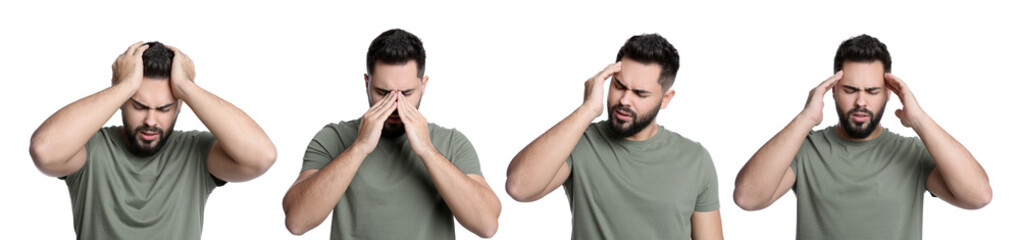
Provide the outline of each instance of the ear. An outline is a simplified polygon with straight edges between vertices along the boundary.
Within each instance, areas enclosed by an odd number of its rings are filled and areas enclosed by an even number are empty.
[[[424,75],[421,82],[421,87],[420,89],[421,95],[424,95],[428,81],[429,81],[429,77],[428,75]]]
[[[365,72],[364,77],[366,90],[369,89],[370,76],[366,73]]]
[[[663,96],[661,104],[660,109],[664,109],[668,106],[675,94],[675,90],[671,89],[669,89]]]

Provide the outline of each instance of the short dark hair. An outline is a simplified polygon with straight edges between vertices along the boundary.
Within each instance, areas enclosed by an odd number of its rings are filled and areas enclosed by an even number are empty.
[[[157,41],[153,42],[148,42],[144,44],[150,46],[142,53],[143,66],[143,76],[145,77],[159,79],[169,79],[171,74],[171,68],[174,56],[175,56],[174,52],[163,44]]]
[[[625,57],[636,61],[643,64],[650,64],[654,63],[659,65],[661,69],[658,81],[665,91],[673,85],[679,66],[679,55],[677,50],[664,38],[657,34],[646,34],[642,35],[636,35],[630,38],[620,49],[616,58],[617,63]]]
[[[866,34],[863,34],[849,39],[842,42],[837,51],[834,61],[834,73],[842,70],[844,62],[857,62],[868,63],[876,61],[882,61],[884,72],[888,73],[891,72],[891,67],[892,63],[890,54],[887,49],[886,45],[877,39]]]
[[[421,79],[424,75],[426,54],[421,41],[418,37],[408,32],[401,29],[391,29],[384,32],[372,41],[368,50],[366,58],[368,75],[371,76],[374,72],[374,68],[377,61],[380,61],[385,64],[397,64],[401,65],[413,60],[416,64],[417,68],[417,76]]]

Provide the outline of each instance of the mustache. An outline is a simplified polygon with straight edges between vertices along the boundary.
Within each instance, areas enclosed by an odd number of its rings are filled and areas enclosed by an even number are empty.
[[[628,107],[625,107],[622,105],[617,104],[612,107],[611,108],[612,111],[622,111],[627,113],[631,116],[636,116],[636,112],[632,109]]]
[[[151,126],[139,126],[134,129],[134,131],[136,135],[140,132],[143,131],[152,132],[156,132],[160,135],[163,135],[164,133],[163,129]]]

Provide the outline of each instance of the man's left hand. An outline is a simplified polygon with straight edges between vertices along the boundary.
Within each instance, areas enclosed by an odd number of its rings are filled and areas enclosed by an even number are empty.
[[[165,46],[174,52],[174,56],[171,68],[171,72],[170,81],[172,89],[172,93],[175,97],[183,99],[182,93],[183,93],[181,89],[184,84],[194,84],[194,79],[196,74],[194,65],[191,59],[177,48],[170,46]]]
[[[404,95],[398,93],[397,105],[397,110],[400,118],[404,126],[407,137],[413,151],[419,156],[422,156],[436,150],[431,142],[428,130],[428,123],[424,116],[412,105]]]
[[[908,128],[916,126],[918,122],[927,118],[928,116],[920,107],[911,91],[903,81],[890,73],[886,73],[884,74],[886,86],[896,94],[901,101],[903,108],[895,110],[895,115],[900,119],[902,124]]]

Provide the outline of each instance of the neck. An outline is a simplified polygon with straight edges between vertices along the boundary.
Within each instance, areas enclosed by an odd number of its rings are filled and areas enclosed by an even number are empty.
[[[837,124],[835,127],[837,134],[842,138],[851,141],[867,141],[872,140],[878,137],[883,133],[884,129],[881,124],[877,124],[876,129],[866,137],[862,138],[853,138],[848,135],[841,125]]]
[[[654,119],[651,123],[642,130],[636,134],[632,136],[628,137],[623,138],[630,141],[643,141],[649,139],[657,134],[659,127]]]

